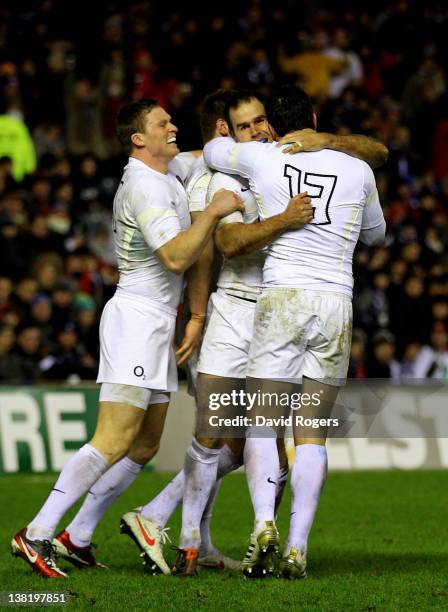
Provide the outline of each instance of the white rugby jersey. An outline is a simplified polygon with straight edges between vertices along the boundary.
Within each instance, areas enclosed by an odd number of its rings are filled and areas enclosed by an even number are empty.
[[[232,176],[220,173],[212,173],[201,156],[196,161],[187,180],[187,191],[189,207],[191,212],[203,211],[213,198],[214,194],[220,189],[227,189],[235,192],[242,198],[245,208],[244,213],[236,212],[222,219],[217,227],[229,223],[252,223],[258,221],[258,212],[256,202],[251,192],[247,181],[237,176]],[[217,286],[229,294],[245,298],[256,300],[261,290],[262,272],[265,257],[264,253],[259,252],[253,254],[238,256],[229,259],[223,258],[223,263],[217,282]]]
[[[187,177],[190,171],[196,160],[196,156],[189,152],[181,152],[174,157],[168,164],[168,171],[175,176],[177,176],[182,182],[185,185]]]
[[[276,147],[276,143],[268,144],[256,142],[236,144],[231,138],[218,138],[207,144],[204,150],[205,161],[213,168],[228,173],[237,173],[247,178],[257,201],[260,218],[265,219],[282,212],[288,205],[290,198],[306,190],[313,201],[314,220],[299,230],[287,231],[270,245],[263,272],[263,286],[294,287],[339,292],[352,296],[353,287],[352,264],[353,251],[362,230],[368,230],[371,238],[373,229],[384,235],[385,224],[372,171],[365,162],[340,152],[326,150],[288,155]]]
[[[202,155],[196,159],[192,165],[186,179],[185,186],[188,200],[188,204],[190,212],[202,212],[207,205],[206,200],[209,184],[212,177],[213,173],[207,165],[204,162],[203,156]]]
[[[180,180],[170,173],[164,174],[152,169],[141,161],[130,157],[114,199],[113,212],[113,226],[120,277],[116,293],[136,294],[162,304],[168,309],[176,309],[181,297],[183,286],[183,277],[166,270],[154,252],[177,235],[180,231],[188,229],[190,225],[190,218],[185,191]]]

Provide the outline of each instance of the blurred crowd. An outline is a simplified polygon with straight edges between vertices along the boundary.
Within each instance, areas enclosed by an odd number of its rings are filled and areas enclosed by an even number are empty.
[[[117,278],[111,231],[112,199],[124,164],[114,134],[114,116],[122,104],[143,97],[157,97],[178,124],[181,150],[201,148],[197,109],[203,96],[219,87],[252,88],[266,94],[276,85],[292,81],[303,86],[314,100],[320,130],[341,134],[364,133],[380,139],[391,149],[388,163],[375,174],[388,225],[386,245],[376,249],[358,247],[355,256],[354,332],[349,377],[448,379],[447,313],[448,309],[447,239],[448,229],[448,6],[441,2],[418,3],[405,0],[360,3],[342,0],[338,3],[288,0],[244,0],[218,7],[159,0],[95,2],[87,9],[72,1],[43,0],[30,3],[3,2],[0,8],[0,380],[4,383],[34,383],[45,380],[95,379],[98,362],[98,322],[104,302],[113,294]],[[79,28],[79,10],[83,16],[83,28]]]

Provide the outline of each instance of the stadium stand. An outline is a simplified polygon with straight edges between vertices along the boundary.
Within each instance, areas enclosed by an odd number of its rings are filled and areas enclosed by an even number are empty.
[[[448,103],[447,84],[448,38],[442,34],[448,22],[448,8],[439,2],[413,3],[403,0],[369,3],[342,2],[335,13],[329,1],[316,11],[312,2],[275,1],[229,3],[215,11],[211,2],[209,11],[170,1],[93,3],[81,31],[72,15],[80,8],[73,2],[58,3],[45,0],[32,7],[3,5],[0,16],[0,382],[30,384],[45,380],[95,379],[98,359],[98,319],[105,301],[113,294],[117,280],[111,231],[111,204],[124,161],[114,136],[114,117],[121,104],[142,97],[156,97],[174,117],[182,150],[201,148],[197,118],[200,99],[217,87],[254,88],[266,94],[274,84],[297,81],[313,96],[319,119],[319,129],[343,134],[364,133],[383,140],[390,149],[389,162],[375,173],[389,229],[384,248],[358,248],[355,255],[354,336],[350,377],[448,379],[448,280],[447,257],[448,213]]]

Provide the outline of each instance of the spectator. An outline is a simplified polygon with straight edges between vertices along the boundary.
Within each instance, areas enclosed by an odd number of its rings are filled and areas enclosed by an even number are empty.
[[[339,98],[347,87],[358,87],[362,85],[363,77],[363,68],[359,57],[356,52],[350,49],[350,38],[346,29],[342,28],[336,28],[333,34],[332,46],[325,48],[324,53],[326,56],[346,63],[346,67],[340,72],[331,76],[329,90],[329,97],[333,99]]]
[[[78,343],[78,339],[75,326],[74,324],[69,322],[62,327],[57,334],[56,341],[56,347],[53,353],[42,360],[41,366],[45,374],[45,378],[52,380],[67,380],[75,376],[78,380],[81,378],[95,378],[98,364],[93,357],[86,353],[84,347]]]
[[[367,338],[365,333],[360,329],[354,329],[353,332],[349,367],[348,372],[348,378],[358,378],[363,379],[367,377],[365,359],[366,361],[366,346]]]
[[[330,81],[332,76],[343,72],[348,67],[348,63],[346,59],[338,59],[327,56],[324,52],[327,40],[326,34],[323,31],[313,34],[309,42],[309,49],[289,57],[286,54],[280,46],[279,65],[282,71],[287,74],[295,74],[298,79],[298,84],[302,86],[309,96],[315,100],[321,102],[327,99],[330,92]]]
[[[416,356],[413,371],[414,378],[429,378],[442,380],[448,383],[448,334],[446,330],[446,326],[441,322],[437,322],[434,326],[431,333],[431,340],[429,344],[422,347]]]
[[[41,338],[39,328],[34,326],[26,326],[19,331],[17,339],[17,346],[15,354],[18,358],[22,372],[22,383],[29,384],[37,383],[42,377],[42,373],[39,364],[41,358],[40,351],[40,346]]]
[[[20,182],[28,174],[32,173],[36,167],[36,156],[33,143],[27,127],[24,122],[16,117],[7,113],[5,114],[0,114],[0,157],[6,156],[10,158],[12,162],[12,175],[15,181]]]
[[[23,382],[23,375],[20,360],[18,356],[12,352],[15,340],[13,328],[0,323],[0,383],[19,384]]]
[[[384,330],[377,333],[373,338],[373,349],[366,366],[367,378],[386,379],[400,379],[400,367],[398,362],[394,359],[395,353],[395,341],[394,337],[388,330]]]

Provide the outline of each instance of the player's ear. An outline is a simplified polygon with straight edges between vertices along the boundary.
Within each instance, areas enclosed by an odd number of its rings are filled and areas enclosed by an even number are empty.
[[[313,112],[312,116],[313,126],[314,129],[317,129],[317,117],[316,113]]]
[[[229,128],[227,123],[224,119],[220,118],[216,121],[216,129],[220,136],[228,136],[229,134]]]
[[[141,133],[135,133],[131,135],[131,141],[134,146],[138,148],[143,147],[145,144]]]

